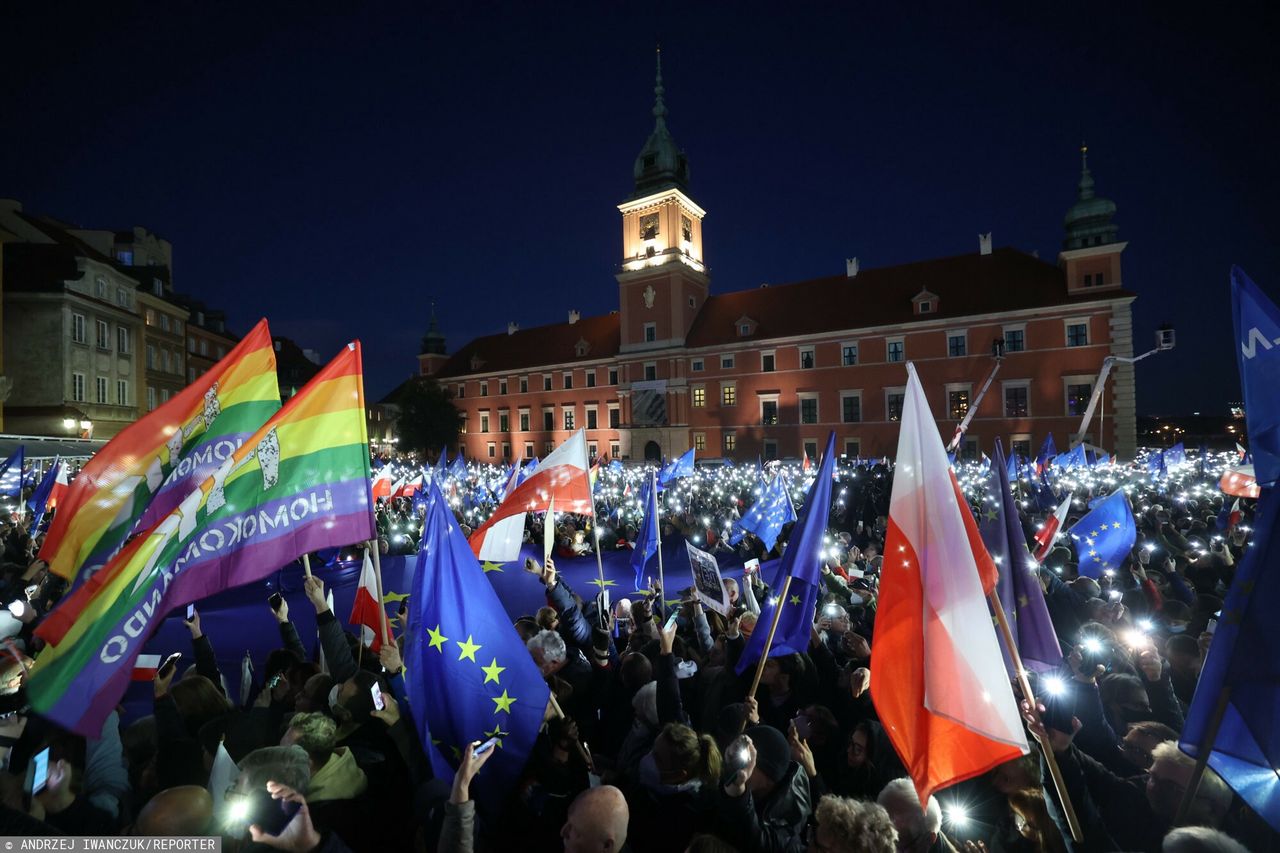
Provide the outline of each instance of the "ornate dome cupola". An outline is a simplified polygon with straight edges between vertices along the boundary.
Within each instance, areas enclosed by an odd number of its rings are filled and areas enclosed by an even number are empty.
[[[676,188],[687,190],[689,174],[687,159],[676,143],[666,125],[667,110],[663,101],[664,89],[661,70],[661,52],[659,46],[657,54],[657,70],[654,90],[655,100],[653,111],[655,126],[635,161],[633,172],[636,199],[667,188]]]
[[[1081,145],[1082,170],[1078,188],[1077,202],[1071,207],[1064,219],[1065,233],[1063,250],[1071,250],[1103,245],[1117,242],[1118,227],[1111,221],[1117,209],[1114,201],[1095,195],[1095,183],[1087,163],[1087,146]]]

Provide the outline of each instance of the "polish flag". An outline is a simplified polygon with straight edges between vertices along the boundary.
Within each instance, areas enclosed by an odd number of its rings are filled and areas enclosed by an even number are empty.
[[[52,510],[56,508],[60,500],[67,492],[69,488],[68,469],[67,463],[61,461],[57,463],[59,467],[46,504],[47,510]]]
[[[382,630],[382,618],[374,567],[369,554],[366,549],[359,583],[354,599],[351,614],[348,620],[349,625],[363,625],[363,640],[375,654],[380,650],[383,641]]]
[[[922,803],[934,790],[980,775],[1029,751],[986,598],[997,582],[997,570],[981,540],[974,518],[955,478],[914,366],[908,363],[908,376],[884,553],[874,647],[879,666],[872,666],[871,696],[884,728],[913,781]]]
[[[153,681],[162,662],[162,656],[154,654],[138,654],[131,675],[131,681]]]
[[[1221,491],[1231,496],[1253,499],[1260,497],[1261,492],[1257,482],[1253,465],[1240,465],[1226,470],[1222,476],[1219,485]]]
[[[398,497],[411,497],[418,489],[422,487],[424,480],[424,475],[420,474],[416,477],[404,482],[392,491],[393,496]]]
[[[1052,515],[1047,517],[1043,525],[1034,537],[1037,544],[1033,557],[1038,563],[1042,563],[1047,557],[1062,530],[1073,498],[1068,494]]]
[[[1231,530],[1241,522],[1243,515],[1239,497],[1237,497],[1232,506],[1228,515],[1227,524],[1227,529]]]
[[[802,468],[802,474],[808,475],[811,465],[810,459],[807,454],[807,450],[802,450],[803,457]]]
[[[372,482],[372,496],[374,500],[381,498],[388,498],[391,493],[392,480],[389,466],[385,466],[377,472]]]
[[[584,431],[580,430],[543,460],[529,477],[504,498],[490,518],[472,534],[469,541],[473,551],[480,559],[506,563],[517,558],[523,535],[525,513],[537,511],[546,511],[554,500],[557,510],[563,513],[594,514]]]

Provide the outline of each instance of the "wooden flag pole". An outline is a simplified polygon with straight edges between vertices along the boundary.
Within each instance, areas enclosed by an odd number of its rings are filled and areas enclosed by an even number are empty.
[[[581,741],[575,738],[575,745],[580,756],[585,762],[589,770],[595,771],[590,754]],[[549,701],[555,715],[562,719],[568,719],[560,707],[555,697],[554,690],[549,693]]]
[[[372,552],[372,558],[375,571],[375,586],[378,602],[378,607],[380,630],[384,643],[395,643],[389,631],[383,599],[383,589],[380,564],[380,552],[379,543],[376,539],[369,542]]]
[[[601,593],[605,590],[606,586],[605,576],[603,570],[601,551],[599,541],[599,525],[595,507],[595,502],[594,495],[591,491],[590,477],[588,473],[589,496],[590,504],[590,513],[594,535],[595,553],[598,571],[600,589]]]
[[[1181,802],[1174,823],[1175,827],[1183,825],[1195,799],[1218,733],[1230,701],[1231,687],[1224,687],[1220,694],[1203,741],[1199,746],[1195,767]]]
[[[302,558],[304,569],[304,574],[306,578],[310,578],[313,576],[311,570],[309,558],[309,554],[303,553]]]
[[[1016,672],[1019,684],[1033,719],[1040,723],[1040,716],[1033,691],[997,592],[993,589],[989,595],[990,604],[995,614],[1000,634],[1008,651]],[[1073,840],[1077,843],[1083,842],[1083,833],[1051,744],[1042,744],[1042,751],[1060,800]]]
[[[758,662],[751,687],[747,694],[749,696],[754,696],[760,683],[762,676],[780,619],[781,613],[786,601],[792,577],[788,575],[785,580],[780,595],[778,596],[772,621],[761,656]]]

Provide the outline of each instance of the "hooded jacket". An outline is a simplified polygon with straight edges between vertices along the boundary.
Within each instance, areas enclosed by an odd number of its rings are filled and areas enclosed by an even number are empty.
[[[718,793],[718,828],[720,833],[743,853],[786,853],[803,850],[805,846],[805,830],[812,808],[808,777],[798,763],[791,761],[783,777],[768,797],[757,806],[749,790],[738,797],[732,797],[721,787]]]

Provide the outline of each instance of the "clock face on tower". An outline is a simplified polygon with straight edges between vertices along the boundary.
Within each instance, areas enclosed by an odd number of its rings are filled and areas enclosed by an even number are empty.
[[[655,239],[659,233],[659,217],[657,213],[641,216],[639,222],[641,238],[646,240]]]

